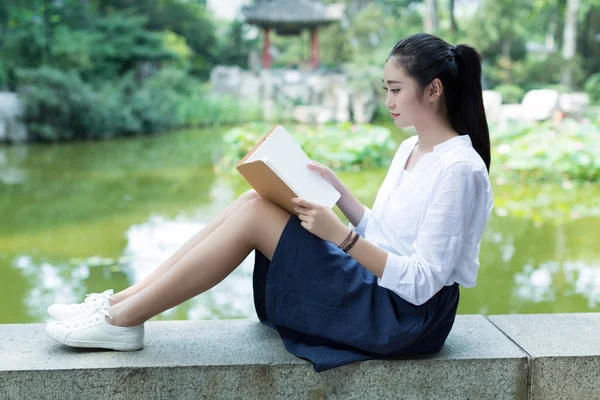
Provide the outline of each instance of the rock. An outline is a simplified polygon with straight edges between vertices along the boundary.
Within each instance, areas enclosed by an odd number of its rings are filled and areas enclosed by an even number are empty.
[[[502,101],[502,96],[499,92],[490,90],[484,90],[482,94],[486,116],[488,121],[497,121],[500,117]]]
[[[376,95],[373,87],[363,87],[361,88],[355,88],[352,92],[351,101],[354,121],[358,123],[369,123],[373,117],[376,107]]]
[[[521,119],[532,120],[545,120],[551,118],[554,113],[558,108],[559,92],[554,90],[546,89],[542,89],[540,90],[532,90],[526,93],[521,103]]]
[[[262,84],[262,102],[264,119],[267,121],[273,121],[275,114],[275,105],[273,97],[274,95],[274,89],[273,84],[272,75],[269,70],[262,70],[260,76]]]
[[[23,105],[17,94],[12,92],[0,92],[0,143],[2,141],[15,143],[26,142],[29,138],[29,136],[25,125],[20,119],[23,112]]]
[[[349,92],[345,89],[340,87],[335,88],[336,102],[335,120],[338,122],[348,122],[350,119],[350,96]]]
[[[317,105],[318,106],[298,106],[294,107],[293,112],[293,116],[296,121],[301,123],[312,124],[316,123],[320,124],[333,121],[334,119],[334,114],[333,110],[329,108],[325,108]]]
[[[524,119],[521,104],[517,103],[518,104],[503,104],[500,106],[499,117],[500,121],[513,120],[520,120]]]
[[[8,141],[8,121],[2,117],[0,117],[0,143]]]
[[[561,94],[558,101],[558,105],[561,111],[568,115],[578,118],[583,117],[585,110],[589,106],[590,102],[590,98],[587,93],[579,92],[574,92],[572,93],[565,93]]]
[[[259,101],[262,83],[260,78],[251,72],[244,70],[237,66],[217,66],[211,70],[210,76],[210,80],[213,94],[218,95],[230,95],[244,99],[244,101]]]

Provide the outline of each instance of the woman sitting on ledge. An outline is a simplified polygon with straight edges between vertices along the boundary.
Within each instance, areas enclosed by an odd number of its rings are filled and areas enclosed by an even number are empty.
[[[358,361],[440,350],[453,326],[459,300],[459,285],[474,287],[477,275],[481,237],[494,202],[489,180],[490,154],[489,134],[483,104],[481,82],[481,57],[475,49],[466,45],[453,46],[434,36],[418,33],[396,43],[385,64],[383,78],[387,106],[397,128],[415,126],[417,135],[403,141],[396,153],[371,210],[359,202],[329,168],[313,162],[309,167],[329,181],[342,195],[337,205],[350,222],[349,226],[344,225],[331,209],[313,204],[301,198],[294,199],[299,218],[264,200],[251,190],[243,194],[169,259],[143,280],[116,294],[108,291],[90,296],[84,303],[72,305],[53,304],[47,311],[58,320],[48,324],[46,331],[50,337],[69,346],[102,348],[118,350],[137,350],[143,347],[145,321],[217,285],[254,250],[256,255],[253,277],[254,299],[257,314],[262,323],[277,330],[289,352],[312,362],[316,372]]]

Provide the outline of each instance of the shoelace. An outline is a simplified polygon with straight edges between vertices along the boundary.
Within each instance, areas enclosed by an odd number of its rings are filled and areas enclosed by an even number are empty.
[[[111,294],[104,292],[102,293],[96,293],[86,294],[86,298],[84,299],[84,303],[91,303],[100,300],[109,299],[111,298]]]
[[[96,308],[93,312],[74,321],[65,324],[65,327],[70,328],[76,328],[85,326],[91,322],[99,322],[101,317],[107,316],[111,319],[113,319],[106,308]]]

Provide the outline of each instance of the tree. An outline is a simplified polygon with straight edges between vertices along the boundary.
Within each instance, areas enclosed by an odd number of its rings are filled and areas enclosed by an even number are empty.
[[[425,32],[433,34],[439,30],[439,19],[437,7],[437,0],[424,0],[425,6],[424,28]]]
[[[563,41],[562,56],[565,61],[562,74],[561,75],[561,84],[570,89],[573,87],[573,60],[576,54],[577,30],[578,25],[577,22],[578,11],[580,6],[580,0],[567,0],[567,7],[565,15],[565,21],[563,33]]]
[[[450,31],[455,33],[459,30],[456,22],[455,15],[455,0],[450,0],[449,3],[449,11],[450,27]]]

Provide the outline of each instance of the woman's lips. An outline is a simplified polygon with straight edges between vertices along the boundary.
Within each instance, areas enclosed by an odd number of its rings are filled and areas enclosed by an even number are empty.
[[[390,113],[391,117],[394,119],[395,119],[400,115],[398,114]]]

